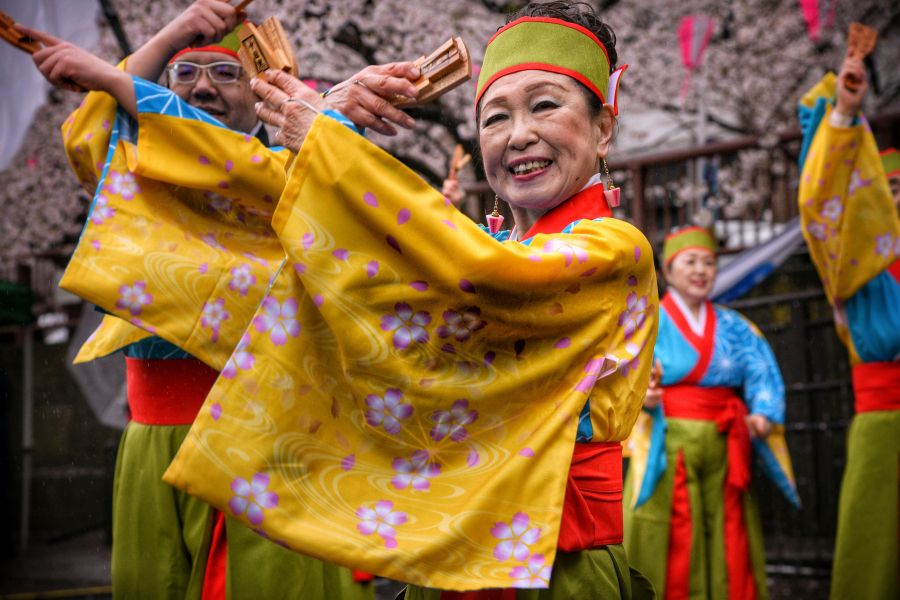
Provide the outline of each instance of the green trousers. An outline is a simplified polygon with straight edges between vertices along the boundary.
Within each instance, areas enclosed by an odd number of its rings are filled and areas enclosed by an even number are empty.
[[[880,411],[856,414],[848,431],[847,458],[840,494],[837,535],[833,567],[831,590],[831,600],[897,600],[900,596],[900,524],[898,520],[898,470],[900,466],[900,411]]]
[[[650,499],[638,509],[633,508],[633,473],[630,469],[625,482],[624,515],[625,545],[630,563],[651,581],[659,598],[665,598],[668,561],[674,478],[679,452],[683,458],[686,474],[692,527],[690,552],[689,595],[692,600],[728,600],[728,576],[725,554],[724,486],[727,470],[726,439],[713,422],[699,420],[668,418],[666,441],[667,470]],[[745,494],[743,508],[748,537],[750,557],[759,600],[767,600],[764,548],[757,506],[751,494]]]
[[[130,423],[123,434],[118,455],[114,482],[112,572],[113,596],[118,599],[179,600],[200,598],[212,530],[212,508],[207,504],[163,482],[161,478],[187,433],[189,426],[161,426]],[[294,553],[260,536],[234,520],[226,519],[227,551],[227,598],[238,600],[273,599],[360,600],[375,598],[372,584],[355,584],[349,570]]]

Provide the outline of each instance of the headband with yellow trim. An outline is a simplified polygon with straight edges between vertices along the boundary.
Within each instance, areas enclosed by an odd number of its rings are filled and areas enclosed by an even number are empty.
[[[195,52],[218,52],[232,57],[236,59],[239,58],[237,52],[240,48],[240,40],[238,36],[238,31],[242,25],[238,25],[237,27],[227,34],[220,40],[212,44],[206,46],[185,48],[176,53],[170,60],[170,64],[186,53]]]
[[[715,254],[717,246],[714,238],[709,230],[703,227],[693,226],[681,229],[670,234],[665,238],[663,250],[663,259],[665,265],[669,265],[672,260],[681,252],[689,249],[706,249]]]
[[[900,176],[900,151],[894,148],[890,148],[881,152],[881,157],[885,173],[888,178],[896,176]]]
[[[498,79],[506,75],[526,70],[541,70],[570,76],[586,87],[605,104],[609,97],[612,101],[614,113],[618,114],[617,103],[617,86],[626,65],[612,73],[607,50],[593,32],[579,25],[564,20],[546,17],[522,17],[504,26],[490,39],[486,48],[478,82],[475,101],[477,106],[484,92]]]

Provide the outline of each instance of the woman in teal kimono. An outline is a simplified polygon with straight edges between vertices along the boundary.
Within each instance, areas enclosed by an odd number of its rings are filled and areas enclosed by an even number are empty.
[[[772,351],[756,327],[735,311],[711,303],[708,297],[716,276],[715,240],[706,229],[691,227],[673,233],[665,241],[664,259],[668,290],[661,302],[659,335],[655,346],[656,376],[645,401],[645,410],[652,418],[639,423],[632,439],[632,462],[625,488],[625,546],[633,565],[651,580],[659,598],[755,599],[767,597],[761,529],[755,503],[749,492],[751,442],[792,501],[797,502],[793,485],[765,441],[774,440],[773,427],[784,423],[784,384]]]
[[[879,155],[877,144],[859,109],[867,89],[865,68],[859,59],[846,58],[840,76],[829,73],[800,100],[799,115],[804,134],[799,195],[799,209],[804,236],[834,312],[837,333],[848,350],[852,371],[855,415],[848,432],[846,465],[841,487],[831,591],[832,599],[894,599],[900,597],[900,531],[898,474],[900,470],[900,220],[897,209],[900,198],[900,155],[893,149]],[[856,79],[856,86],[844,85],[848,78]]]

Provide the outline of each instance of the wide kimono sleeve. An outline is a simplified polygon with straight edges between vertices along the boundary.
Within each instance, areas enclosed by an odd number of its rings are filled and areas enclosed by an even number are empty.
[[[781,372],[773,352],[764,336],[755,325],[739,314],[732,312],[734,321],[732,326],[739,330],[744,342],[742,349],[743,358],[741,359],[743,386],[743,397],[750,413],[762,415],[774,424],[784,424],[785,408],[785,389]]]
[[[800,112],[806,135],[799,192],[799,209],[804,236],[830,302],[838,307],[852,296],[865,284],[884,270],[895,259],[894,242],[900,235],[900,222],[893,202],[875,141],[867,123],[863,119],[849,127],[834,127],[829,119],[833,108],[828,98],[833,97],[834,84],[833,75],[824,80],[802,99]]]
[[[68,155],[78,177],[84,181],[96,176],[95,192],[87,221],[60,285],[113,315],[79,355],[80,360],[101,356],[152,333],[183,348],[193,338],[206,350],[196,356],[217,370],[224,367],[285,255],[271,228],[270,219],[285,182],[285,166],[290,153],[270,150],[253,137],[230,130],[208,115],[186,104],[169,90],[134,77],[139,119],[133,121],[107,94],[91,93],[63,127]],[[165,325],[157,328],[153,324],[158,314],[167,314]],[[101,145],[106,151],[102,161],[98,160]]]
[[[624,440],[634,423],[646,389],[656,330],[656,284],[650,245],[636,228],[616,219],[580,220],[569,233],[535,236],[529,245],[492,239],[401,163],[333,120],[317,117],[296,161],[272,222],[288,258],[239,346],[220,377],[165,478],[291,548],[326,560],[424,586],[461,590],[491,587],[547,587],[554,561],[566,480],[580,413],[589,398],[595,440]]]

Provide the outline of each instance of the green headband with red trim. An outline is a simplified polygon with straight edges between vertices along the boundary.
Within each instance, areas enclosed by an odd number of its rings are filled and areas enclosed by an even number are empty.
[[[664,264],[667,265],[681,252],[689,249],[705,249],[715,254],[717,246],[714,238],[710,231],[704,227],[694,226],[684,228],[672,233],[665,238],[663,250],[663,256]]]
[[[896,176],[900,176],[900,151],[894,148],[890,148],[881,152],[882,163],[885,173],[888,178]]]
[[[498,79],[506,75],[526,70],[541,70],[570,76],[586,87],[604,103],[611,97],[615,110],[616,85],[625,66],[610,74],[611,66],[607,50],[594,33],[579,25],[564,20],[546,17],[522,17],[504,26],[490,39],[486,48],[477,86],[475,102],[477,106],[484,92]]]

